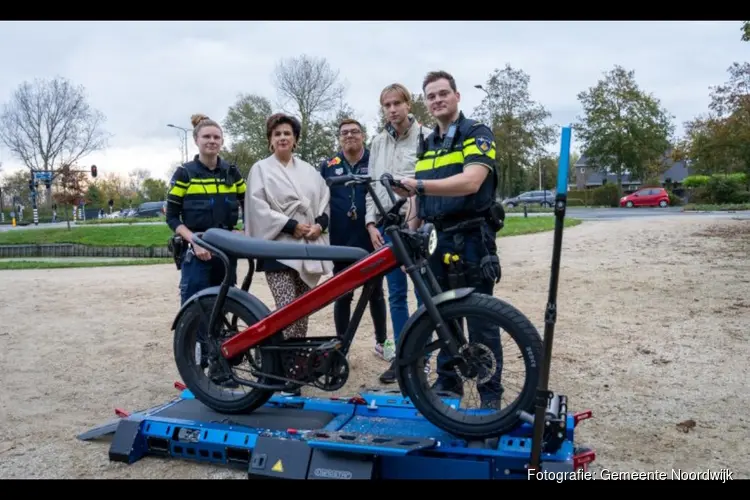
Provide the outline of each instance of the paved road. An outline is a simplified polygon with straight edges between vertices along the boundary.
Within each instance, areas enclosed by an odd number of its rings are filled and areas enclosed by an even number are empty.
[[[566,216],[586,220],[618,220],[628,218],[657,217],[664,216],[696,216],[726,218],[733,218],[750,219],[750,211],[732,212],[682,212],[681,207],[654,208],[637,208],[633,209],[621,208],[585,208],[571,207],[567,209]],[[0,225],[0,231],[47,228],[62,228],[67,226],[64,222],[41,224],[37,226],[32,224],[25,226],[19,226],[15,228],[9,225]],[[549,216],[549,213],[529,213],[528,216]],[[148,225],[163,224],[165,222],[143,222]],[[118,226],[122,224],[98,224],[98,226]],[[508,216],[523,216],[523,213],[509,213]]]
[[[682,212],[681,207],[654,208],[638,208],[634,209],[620,208],[587,208],[569,207],[566,211],[566,216],[584,220],[619,220],[629,218],[660,217],[669,216],[698,216],[728,218],[737,218],[750,219],[750,211],[734,212]],[[529,216],[548,216],[548,213],[530,213]],[[522,216],[524,214],[512,213],[508,216]]]

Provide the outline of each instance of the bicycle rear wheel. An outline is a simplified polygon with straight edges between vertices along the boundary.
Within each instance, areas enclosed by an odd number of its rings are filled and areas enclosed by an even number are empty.
[[[240,303],[229,296],[226,297],[216,332],[209,339],[207,321],[218,295],[204,295],[189,306],[183,313],[175,327],[173,347],[177,369],[185,385],[199,401],[217,412],[231,414],[251,412],[266,403],[275,392],[236,383],[233,378],[244,380],[239,374],[246,370],[274,374],[278,373],[280,363],[278,355],[263,349],[253,349],[227,362],[222,362],[218,348],[220,343],[234,335],[240,330],[257,322],[261,319]],[[279,384],[265,377],[258,377],[257,382],[268,384]],[[265,342],[275,342],[273,338]]]

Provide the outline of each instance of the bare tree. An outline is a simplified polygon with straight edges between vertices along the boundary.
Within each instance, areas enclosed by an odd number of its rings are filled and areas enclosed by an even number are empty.
[[[6,104],[0,117],[0,139],[10,152],[32,171],[53,171],[53,180],[59,172],[61,166],[74,164],[87,155],[105,147],[108,136],[101,128],[105,119],[102,113],[90,107],[86,100],[85,92],[83,86],[75,86],[65,78],[56,78],[51,80],[36,80],[32,83],[26,81],[20,85]]]
[[[144,181],[151,178],[151,174],[149,170],[145,168],[136,168],[131,171],[128,175],[129,183],[129,188],[135,192],[139,192],[142,190]]]
[[[290,112],[300,119],[302,127],[299,153],[302,158],[308,158],[312,145],[307,143],[308,134],[312,124],[318,121],[327,121],[327,114],[334,112],[341,107],[345,91],[344,87],[339,81],[339,72],[332,69],[325,58],[314,58],[303,55],[298,57],[284,60],[277,64],[274,76],[274,82],[281,99],[281,106],[284,110],[290,101],[294,106],[294,110]]]

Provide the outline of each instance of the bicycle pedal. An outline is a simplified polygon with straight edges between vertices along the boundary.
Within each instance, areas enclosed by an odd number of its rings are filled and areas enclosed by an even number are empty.
[[[339,350],[342,346],[342,342],[336,338],[331,340],[327,341],[317,347],[314,351],[321,352],[325,352]]]

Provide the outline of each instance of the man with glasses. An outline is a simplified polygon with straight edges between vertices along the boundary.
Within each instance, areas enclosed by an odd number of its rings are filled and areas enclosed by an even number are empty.
[[[331,187],[330,216],[329,232],[331,245],[360,247],[369,252],[375,251],[365,225],[366,201],[366,186],[359,186],[341,186]],[[360,123],[352,119],[343,119],[339,125],[339,141],[342,149],[330,159],[322,162],[319,168],[323,178],[334,177],[349,174],[368,175],[369,151],[365,146],[363,129]],[[376,342],[375,353],[383,358],[387,335],[386,318],[387,314],[381,278],[368,302],[375,331]],[[338,336],[344,336],[350,320],[353,293],[349,293],[336,301],[334,305],[334,319]],[[347,262],[334,262],[334,275],[351,265]]]

